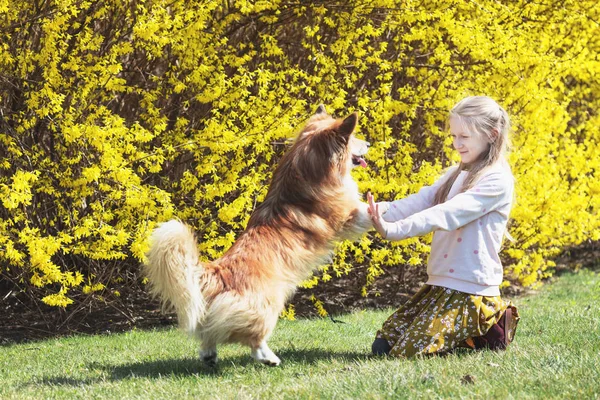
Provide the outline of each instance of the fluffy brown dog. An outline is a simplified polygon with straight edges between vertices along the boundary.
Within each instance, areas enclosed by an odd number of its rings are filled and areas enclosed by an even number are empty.
[[[266,344],[287,301],[291,297],[299,283],[310,276],[315,268],[327,262],[336,241],[357,238],[371,227],[366,204],[361,202],[357,186],[350,174],[352,167],[366,164],[362,157],[367,152],[368,143],[355,138],[352,134],[358,121],[355,113],[342,120],[332,119],[320,105],[276,168],[266,199],[254,211],[245,230],[222,257],[210,263],[199,262],[196,239],[190,229],[181,222],[174,220],[162,224],[154,231],[145,271],[149,279],[152,294],[160,298],[164,309],[175,309],[181,327],[202,341],[200,356],[207,364],[215,365],[217,358],[216,346],[221,343],[238,342],[250,346],[253,358],[267,365],[277,365],[281,362]]]

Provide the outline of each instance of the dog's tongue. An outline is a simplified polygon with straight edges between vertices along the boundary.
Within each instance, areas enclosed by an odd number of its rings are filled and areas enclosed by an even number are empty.
[[[363,158],[359,158],[359,162],[361,167],[367,167],[367,163],[366,162]]]

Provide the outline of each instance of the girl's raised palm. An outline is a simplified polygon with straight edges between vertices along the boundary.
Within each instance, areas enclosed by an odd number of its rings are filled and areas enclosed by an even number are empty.
[[[370,216],[374,226],[378,233],[385,239],[387,235],[387,230],[385,226],[386,222],[382,218],[379,212],[379,204],[375,203],[373,195],[369,191],[367,194],[368,206],[369,204],[368,212]]]

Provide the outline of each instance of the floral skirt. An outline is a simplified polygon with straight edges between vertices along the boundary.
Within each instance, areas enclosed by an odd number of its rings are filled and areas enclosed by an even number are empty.
[[[389,317],[377,333],[376,338],[384,338],[391,346],[390,355],[395,356],[408,357],[447,352],[458,346],[473,347],[465,343],[471,343],[473,338],[485,335],[491,327],[498,322],[508,307],[511,307],[514,316],[511,328],[513,333],[519,318],[517,311],[512,302],[503,300],[499,295],[494,297],[473,295],[437,286],[425,285],[409,300],[400,308]]]

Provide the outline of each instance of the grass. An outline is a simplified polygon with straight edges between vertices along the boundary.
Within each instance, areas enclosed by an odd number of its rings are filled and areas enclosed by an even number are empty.
[[[215,370],[206,369],[197,358],[198,344],[173,328],[149,331],[133,331],[122,334],[71,337],[2,347],[0,351],[0,399],[78,398],[85,399],[160,399],[164,398],[267,399],[325,398],[329,399],[448,398],[588,399],[600,397],[600,274],[583,270],[577,274],[564,275],[555,282],[544,287],[535,295],[514,299],[522,317],[515,341],[506,352],[479,351],[475,352],[461,351],[449,356],[407,360],[370,357],[369,348],[375,332],[392,311],[365,311],[336,317],[346,323],[337,325],[328,319],[280,321],[269,344],[283,361],[281,367],[271,368],[252,362],[247,348],[234,345],[220,347],[220,367]]]

